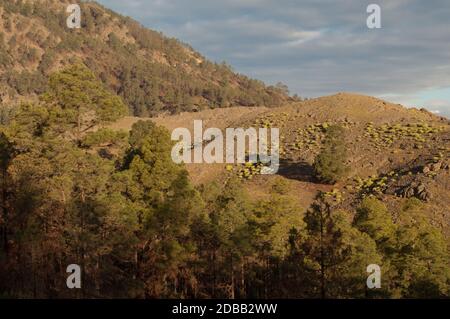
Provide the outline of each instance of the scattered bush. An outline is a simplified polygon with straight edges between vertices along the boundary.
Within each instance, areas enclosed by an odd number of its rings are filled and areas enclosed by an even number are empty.
[[[345,139],[345,132],[342,127],[335,125],[328,128],[327,127],[325,140],[321,151],[317,156],[314,162],[313,166],[316,178],[320,181],[326,183],[333,184],[344,178],[349,168],[345,164],[347,157],[344,139]]]

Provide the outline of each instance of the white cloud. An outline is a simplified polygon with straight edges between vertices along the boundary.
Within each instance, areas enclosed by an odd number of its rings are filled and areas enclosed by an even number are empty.
[[[370,1],[294,0],[191,0],[134,0],[130,3],[120,0],[101,0],[106,6],[132,16],[147,26],[161,31],[189,43],[203,54],[217,61],[227,60],[237,70],[273,83],[279,81],[287,82],[292,91],[305,96],[315,96],[342,91],[351,91],[380,96],[397,95],[397,100],[404,100],[418,92],[438,87],[450,87],[450,2],[446,0],[436,0],[432,2],[416,0],[377,0],[382,10],[382,29],[370,30],[366,27],[366,8]]]

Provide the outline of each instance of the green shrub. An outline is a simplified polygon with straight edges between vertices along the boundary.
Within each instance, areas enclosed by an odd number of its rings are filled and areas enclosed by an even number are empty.
[[[318,180],[325,183],[334,184],[343,178],[349,170],[345,163],[347,158],[347,157],[344,139],[345,137],[345,132],[343,128],[334,124],[327,129],[326,135],[323,147],[321,151],[315,159],[313,167],[314,167],[315,175]]]

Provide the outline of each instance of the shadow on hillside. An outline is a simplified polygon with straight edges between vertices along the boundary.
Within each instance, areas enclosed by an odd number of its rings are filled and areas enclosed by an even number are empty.
[[[313,174],[313,167],[309,164],[305,162],[294,162],[290,160],[282,159],[280,162],[280,166],[278,174],[286,178],[305,182],[309,182],[313,183],[315,180]]]

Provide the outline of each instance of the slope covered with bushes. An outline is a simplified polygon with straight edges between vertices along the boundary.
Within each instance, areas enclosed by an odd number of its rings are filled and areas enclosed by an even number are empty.
[[[0,0],[0,77],[1,99],[5,102],[12,102],[21,97],[29,98],[44,92],[48,74],[66,65],[80,60],[90,68],[98,78],[122,98],[130,108],[131,114],[138,116],[147,116],[166,111],[172,113],[235,105],[246,106],[277,106],[289,100],[285,85],[267,86],[261,82],[236,73],[225,63],[220,64],[211,62],[187,45],[175,39],[168,38],[158,32],[147,29],[132,19],[115,13],[94,2],[81,3],[82,25],[81,29],[69,29],[66,24],[67,16],[66,9],[70,1],[58,0],[32,1],[10,0]]]

